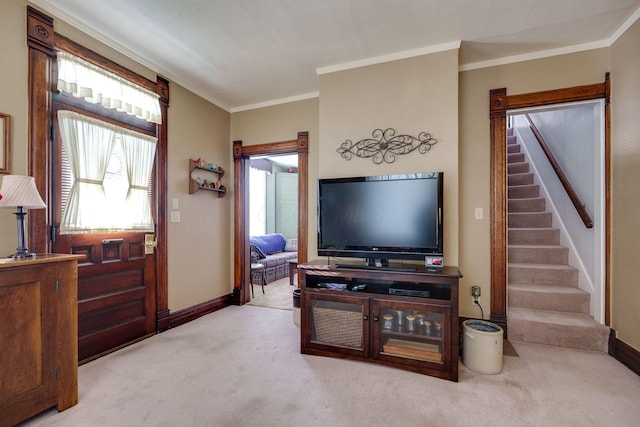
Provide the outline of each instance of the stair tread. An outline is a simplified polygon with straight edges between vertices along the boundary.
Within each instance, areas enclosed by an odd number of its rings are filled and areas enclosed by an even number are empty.
[[[557,230],[557,228],[555,227],[519,227],[517,228],[509,228],[509,230],[516,230],[521,232],[524,231],[530,231],[549,230]]]
[[[544,214],[552,214],[552,212],[548,211],[536,211],[528,212],[530,211],[526,211],[524,212],[508,212],[508,215],[528,215],[537,214],[535,215]]]
[[[543,269],[566,270],[576,270],[576,268],[572,266],[565,264],[553,264],[531,263],[508,263],[508,267],[522,268]]]
[[[564,286],[546,285],[523,284],[517,283],[512,284],[508,284],[509,290],[517,290],[522,291],[542,293],[557,294],[569,294],[582,295],[588,293],[578,288]]]
[[[595,324],[606,328],[606,326],[598,324],[589,314],[569,312],[563,312],[547,310],[524,308],[509,308],[509,317],[517,317],[522,320],[534,321],[539,323],[556,324],[571,326],[576,326],[593,327]]]
[[[546,200],[545,198],[540,196],[535,196],[537,197],[526,197],[514,199],[511,200],[516,200],[524,202],[527,201],[542,200]]]
[[[508,246],[509,248],[520,249],[549,249],[566,248],[566,246],[551,244],[509,244]]]

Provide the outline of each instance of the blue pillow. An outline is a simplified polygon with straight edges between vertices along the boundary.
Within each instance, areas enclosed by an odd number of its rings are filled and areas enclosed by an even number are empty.
[[[271,254],[284,251],[286,240],[282,234],[278,233],[273,233],[275,234],[270,234],[258,236],[254,236],[250,238],[250,243],[257,246],[263,253],[268,255]]]

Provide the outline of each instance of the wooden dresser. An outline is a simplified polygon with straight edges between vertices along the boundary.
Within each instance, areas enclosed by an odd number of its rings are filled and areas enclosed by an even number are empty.
[[[55,405],[60,412],[74,405],[78,402],[77,377],[78,359],[77,262],[85,256],[54,254],[46,254],[25,260],[0,259],[0,426],[11,426]]]

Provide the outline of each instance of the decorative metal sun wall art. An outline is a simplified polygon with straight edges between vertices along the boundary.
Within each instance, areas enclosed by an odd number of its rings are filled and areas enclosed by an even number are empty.
[[[350,140],[344,141],[336,151],[346,160],[350,160],[354,156],[362,158],[371,158],[375,164],[388,163],[393,163],[398,155],[409,154],[417,149],[422,154],[428,152],[438,141],[426,132],[422,132],[416,137],[404,134],[396,135],[396,130],[392,128],[388,128],[384,130],[377,128],[372,133],[372,138],[367,138],[354,143]]]

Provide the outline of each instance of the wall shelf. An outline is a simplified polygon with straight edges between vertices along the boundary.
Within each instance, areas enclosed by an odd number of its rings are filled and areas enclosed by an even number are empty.
[[[198,166],[196,164],[193,159],[189,159],[189,194],[193,194],[200,190],[205,190],[218,193],[218,198],[224,197],[226,193],[226,187],[222,185],[215,189],[215,182],[221,180],[224,174],[224,170],[219,166],[215,169],[210,169]],[[217,180],[215,181],[209,182],[203,179],[203,183],[199,183],[193,176],[193,171],[199,171],[217,174]]]

